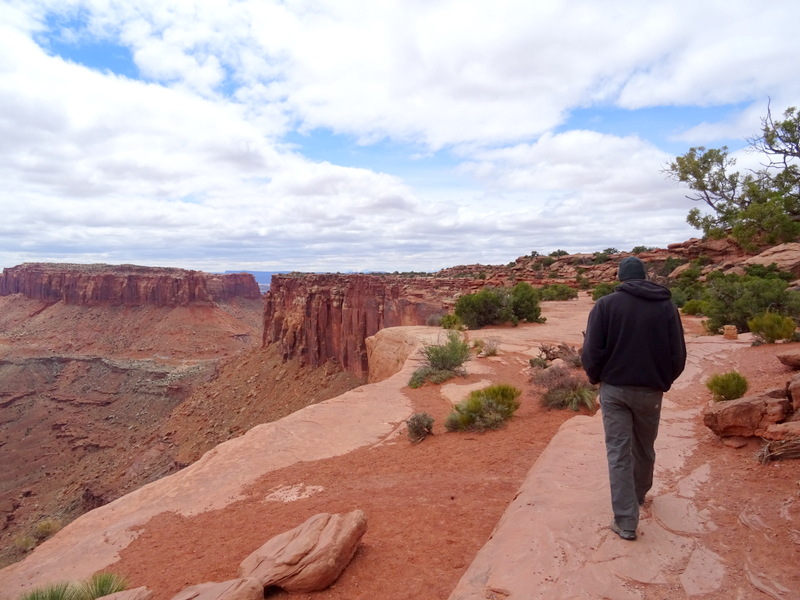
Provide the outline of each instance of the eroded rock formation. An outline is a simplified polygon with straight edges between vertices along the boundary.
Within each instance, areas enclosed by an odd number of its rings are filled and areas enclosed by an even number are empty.
[[[0,277],[0,297],[18,293],[30,299],[86,306],[113,305],[125,305],[184,306],[195,303],[215,303],[237,298],[258,298],[261,294],[253,275],[247,273],[227,274],[213,274],[196,271],[173,268],[145,267],[133,265],[112,265],[98,264],[88,265],[45,263],[25,263],[14,267],[4,269]]]
[[[274,275],[265,301],[263,345],[278,344],[284,359],[298,358],[303,365],[318,366],[329,360],[337,362],[344,368],[359,377],[365,377],[368,373],[366,339],[386,327],[425,324],[430,317],[451,312],[456,299],[463,294],[482,288],[485,282],[479,280],[373,275],[310,274],[306,275]]]

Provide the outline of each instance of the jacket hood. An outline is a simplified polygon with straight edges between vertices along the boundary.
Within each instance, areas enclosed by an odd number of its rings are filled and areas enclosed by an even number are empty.
[[[637,279],[622,282],[617,288],[616,291],[630,294],[647,300],[660,301],[671,299],[671,291],[665,287],[650,281]]]

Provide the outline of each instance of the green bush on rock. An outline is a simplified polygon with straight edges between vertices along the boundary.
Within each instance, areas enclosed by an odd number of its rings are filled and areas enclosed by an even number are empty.
[[[458,431],[496,429],[500,427],[512,416],[519,406],[519,398],[521,391],[513,386],[505,384],[498,384],[479,390],[475,390],[463,401],[455,405],[453,410],[446,419],[445,424],[446,430],[452,432]]]

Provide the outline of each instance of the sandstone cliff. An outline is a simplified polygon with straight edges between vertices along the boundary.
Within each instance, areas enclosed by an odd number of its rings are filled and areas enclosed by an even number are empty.
[[[272,279],[270,292],[266,295],[264,313],[263,346],[278,344],[284,359],[298,358],[303,365],[318,366],[329,360],[335,361],[348,371],[359,377],[365,377],[368,371],[366,339],[386,327],[425,324],[430,317],[451,312],[457,296],[480,289],[485,283],[479,280],[418,277],[405,277],[389,275],[321,275],[275,275]]]
[[[4,269],[0,277],[0,297],[18,293],[30,299],[84,306],[115,305],[138,306],[142,305],[167,306],[184,306],[197,303],[209,304],[237,298],[257,299],[260,295],[258,286],[252,274],[213,274],[183,269],[101,264],[87,265],[48,263],[26,263],[13,267]]]

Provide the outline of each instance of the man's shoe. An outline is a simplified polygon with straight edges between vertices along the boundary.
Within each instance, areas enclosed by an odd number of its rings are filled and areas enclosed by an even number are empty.
[[[610,526],[611,530],[624,540],[633,541],[637,540],[637,535],[635,530],[624,530],[620,528],[617,524],[615,520],[613,520]]]

